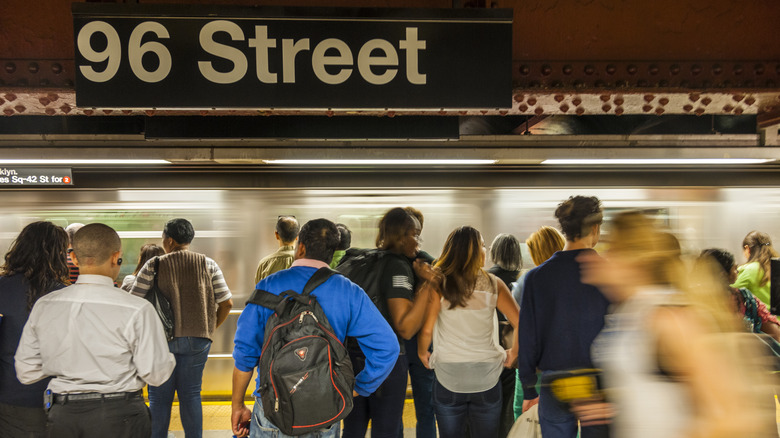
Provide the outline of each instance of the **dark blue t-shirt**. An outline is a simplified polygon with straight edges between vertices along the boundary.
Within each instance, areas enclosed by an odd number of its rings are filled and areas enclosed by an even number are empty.
[[[581,368],[591,368],[590,347],[594,339],[602,329],[609,302],[596,287],[580,282],[580,264],[576,259],[581,253],[593,251],[589,249],[556,252],[549,260],[528,272],[524,282],[518,330],[518,373],[526,392],[523,398],[532,399],[538,397],[534,387],[537,381],[536,368],[544,371],[567,370]]]
[[[0,312],[3,316],[0,322],[0,403],[25,407],[43,407],[43,395],[48,385],[50,377],[30,385],[21,384],[16,377],[14,365],[14,357],[25,324],[29,316],[29,312],[27,308],[27,297],[28,283],[22,274],[0,277]],[[55,290],[66,286],[61,283]]]

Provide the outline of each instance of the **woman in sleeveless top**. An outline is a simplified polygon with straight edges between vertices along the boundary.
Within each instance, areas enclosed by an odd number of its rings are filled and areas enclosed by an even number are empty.
[[[461,437],[468,426],[472,437],[491,438],[498,436],[501,402],[501,391],[499,379],[504,366],[510,366],[516,359],[517,354],[514,344],[511,350],[505,350],[499,345],[496,307],[516,327],[519,316],[519,309],[505,284],[483,269],[486,257],[484,242],[479,232],[472,227],[464,226],[453,231],[445,243],[441,257],[434,266],[443,274],[443,281],[431,292],[431,301],[418,341],[418,353],[424,365],[433,369],[436,377],[433,392],[433,402],[441,438]],[[433,353],[428,352],[433,341]]]

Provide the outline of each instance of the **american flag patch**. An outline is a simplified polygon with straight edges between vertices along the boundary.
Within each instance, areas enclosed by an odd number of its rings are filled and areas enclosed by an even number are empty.
[[[394,288],[400,288],[409,290],[413,290],[412,284],[410,282],[407,276],[402,275],[392,276],[392,284]]]

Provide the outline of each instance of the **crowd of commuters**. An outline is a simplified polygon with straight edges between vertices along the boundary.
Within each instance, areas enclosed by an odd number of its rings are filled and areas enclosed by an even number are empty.
[[[437,259],[420,249],[424,215],[413,207],[390,209],[379,219],[375,245],[383,260],[376,265],[376,298],[343,275],[332,275],[313,292],[335,335],[347,348],[355,376],[352,411],[342,420],[305,436],[364,438],[370,426],[371,437],[402,438],[404,401],[410,381],[417,417],[417,437],[506,437],[516,418],[535,405],[544,438],[605,437],[776,437],[772,380],[755,334],[780,340],[780,322],[769,312],[770,258],[778,256],[767,234],[752,230],[742,242],[745,265],[738,267],[733,254],[718,248],[705,249],[695,261],[684,260],[678,240],[639,212],[618,212],[602,240],[603,205],[596,197],[574,196],[562,202],[554,212],[560,228],[543,226],[524,241],[535,267],[524,272],[520,241],[512,234],[498,234],[487,249],[481,232],[468,225],[452,230]],[[232,294],[216,261],[189,249],[196,233],[190,221],[178,217],[164,224],[161,247],[150,243],[141,246],[136,269],[118,286],[115,281],[122,264],[122,243],[114,229],[102,224],[72,224],[65,229],[48,222],[32,222],[22,230],[7,253],[0,274],[0,437],[83,437],[102,436],[166,438],[175,394],[177,398],[185,437],[202,437],[201,389],[204,368],[215,332],[233,307]],[[335,268],[357,254],[348,226],[317,218],[300,225],[293,215],[279,215],[274,233],[280,249],[259,261],[255,288],[279,295],[300,290],[320,268]],[[256,378],[254,407],[246,406],[245,395],[263,352],[268,320],[274,310],[249,302],[239,316],[234,340],[231,427],[236,437],[286,437],[268,417],[259,394],[270,384],[262,375]],[[155,307],[146,299],[160,293],[171,303],[174,324],[172,338],[167,339]],[[584,376],[592,385],[570,389],[571,376]],[[608,249],[599,256],[594,249],[601,239]],[[142,387],[148,386],[149,409],[144,403]]]

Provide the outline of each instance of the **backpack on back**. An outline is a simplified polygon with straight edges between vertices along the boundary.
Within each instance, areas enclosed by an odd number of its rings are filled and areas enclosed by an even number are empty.
[[[381,295],[380,280],[384,270],[383,268],[389,258],[386,251],[375,249],[349,249],[335,269],[363,289],[386,320],[390,321],[386,301]]]
[[[347,416],[353,407],[354,372],[346,349],[334,333],[315,296],[309,294],[336,272],[328,268],[320,268],[307,282],[302,293],[288,290],[277,295],[261,290],[255,290],[248,302],[275,310],[265,325],[264,342],[258,366],[261,384],[260,391],[264,415],[286,435],[298,435],[309,433],[325,428]]]

